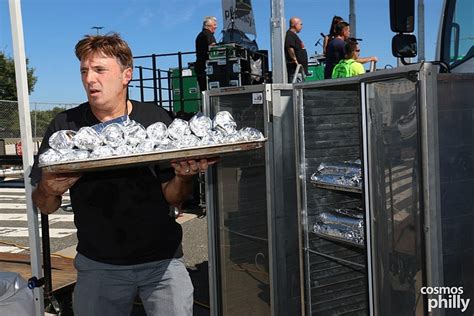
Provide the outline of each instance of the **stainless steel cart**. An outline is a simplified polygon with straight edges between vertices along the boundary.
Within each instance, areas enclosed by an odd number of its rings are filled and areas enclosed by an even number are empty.
[[[252,127],[260,129],[268,139],[265,148],[224,158],[209,172],[206,180],[207,188],[209,239],[209,250],[211,312],[215,315],[295,315],[301,314],[300,305],[298,230],[296,203],[296,176],[294,122],[292,103],[293,90],[291,85],[256,85],[240,87],[215,89],[206,92],[204,106],[205,112],[212,117],[219,111],[226,110],[232,114],[239,127]]]

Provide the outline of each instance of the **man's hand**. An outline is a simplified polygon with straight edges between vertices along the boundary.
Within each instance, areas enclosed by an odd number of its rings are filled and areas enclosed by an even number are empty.
[[[60,207],[62,199],[62,195],[70,188],[72,187],[81,176],[80,174],[63,174],[43,172],[42,179],[32,194],[32,198],[34,203],[43,213],[47,214],[55,212]]]
[[[51,173],[47,172],[43,172],[42,179],[39,184],[38,187],[44,194],[49,195],[62,196],[68,189],[72,187],[81,176],[80,174],[71,173],[69,174]]]
[[[171,166],[174,168],[176,176],[183,177],[191,177],[200,172],[204,172],[208,169],[209,165],[215,164],[219,159],[219,157],[212,157],[212,158],[196,160],[185,160],[177,162],[171,162]]]
[[[174,169],[175,173],[175,177],[168,182],[162,184],[163,193],[168,203],[174,206],[178,207],[192,194],[192,180],[194,176],[200,172],[204,172],[208,169],[209,165],[215,164],[219,159],[219,157],[214,157],[197,160],[189,160],[175,161],[171,162],[171,165]]]

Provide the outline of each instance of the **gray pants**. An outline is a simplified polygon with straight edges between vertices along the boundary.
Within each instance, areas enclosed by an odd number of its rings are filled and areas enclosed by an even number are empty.
[[[137,294],[141,297],[147,315],[164,315],[168,316],[175,315],[181,316],[192,315],[193,301],[193,286],[182,258],[165,260],[143,264],[124,266],[106,264],[94,261],[78,253],[73,263],[78,272],[76,285],[74,290],[73,307],[75,316],[129,316],[132,309],[133,302]]]

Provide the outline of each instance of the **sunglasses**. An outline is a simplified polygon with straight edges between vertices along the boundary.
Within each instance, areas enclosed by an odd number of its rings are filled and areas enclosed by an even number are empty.
[[[356,52],[360,52],[360,49],[357,49]]]

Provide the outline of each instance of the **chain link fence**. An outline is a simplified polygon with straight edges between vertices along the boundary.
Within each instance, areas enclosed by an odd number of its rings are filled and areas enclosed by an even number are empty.
[[[20,124],[19,117],[18,102],[14,101],[0,100],[0,154],[15,154],[15,150],[8,150],[11,146],[19,143],[21,139]],[[46,129],[50,122],[56,114],[70,108],[77,106],[79,104],[73,103],[59,103],[37,102],[30,102],[30,107],[31,125],[33,140],[36,141],[40,141],[44,135]]]

